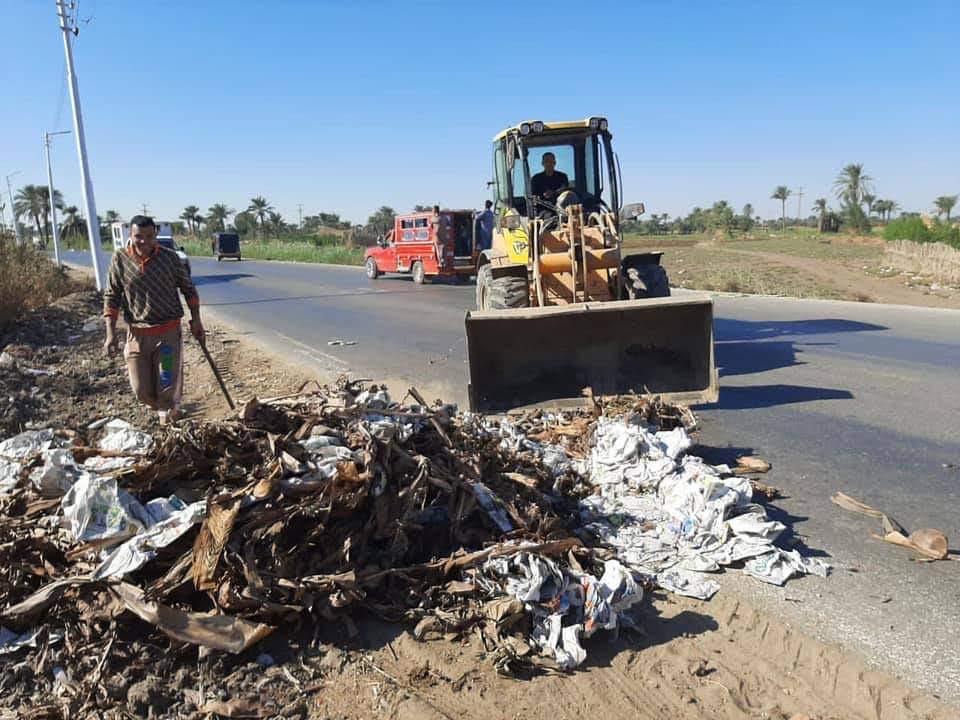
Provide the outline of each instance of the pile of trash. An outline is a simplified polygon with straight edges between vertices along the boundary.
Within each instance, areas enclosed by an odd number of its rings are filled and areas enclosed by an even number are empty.
[[[720,586],[706,574],[737,562],[759,580],[781,584],[797,573],[827,574],[827,565],[774,545],[785,529],[752,500],[752,483],[743,475],[688,454],[693,417],[687,410],[639,396],[569,413],[530,412],[520,417],[484,417],[426,401],[414,390],[399,404],[383,388],[342,381],[335,386],[265,401],[250,400],[234,420],[182,423],[154,437],[118,419],[94,422],[81,431],[29,430],[0,443],[0,655],[27,654],[0,678],[5,692],[26,678],[60,697],[49,706],[51,716],[107,708],[127,695],[116,671],[138,657],[176,670],[211,652],[243,654],[277,631],[309,633],[317,625],[337,621],[349,630],[358,609],[412,628],[416,639],[478,633],[495,668],[509,675],[533,666],[572,669],[586,660],[583,638],[638,623],[633,611],[651,587],[708,599]],[[194,692],[193,710],[203,711],[203,696]],[[23,696],[19,702],[35,706],[39,698]]]

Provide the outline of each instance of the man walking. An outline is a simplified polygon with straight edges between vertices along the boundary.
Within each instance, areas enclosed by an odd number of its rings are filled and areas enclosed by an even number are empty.
[[[492,201],[486,200],[484,211],[476,213],[478,250],[482,251],[492,248],[492,240],[495,221],[495,216],[492,207]]]
[[[200,343],[204,341],[204,329],[200,319],[198,294],[187,271],[175,252],[158,244],[156,238],[156,225],[151,217],[137,215],[130,220],[130,243],[126,249],[119,249],[114,253],[108,276],[108,285],[104,293],[104,314],[108,322],[104,350],[110,356],[120,348],[116,333],[117,319],[122,308],[127,329],[124,353],[132,389],[139,400],[158,412],[161,425],[175,421],[179,415],[182,390],[182,343],[181,321],[184,314],[178,293],[182,294],[190,310],[190,330]]]

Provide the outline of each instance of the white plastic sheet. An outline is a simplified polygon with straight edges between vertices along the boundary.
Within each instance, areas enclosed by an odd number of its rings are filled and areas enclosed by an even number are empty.
[[[169,545],[202,520],[205,514],[206,502],[202,501],[185,506],[180,502],[181,509],[169,512],[176,507],[166,500],[148,502],[145,508],[152,517],[161,518],[152,526],[112,549],[94,572],[93,579],[121,577],[141,567],[155,558],[158,550]]]
[[[22,466],[20,462],[6,458],[0,457],[0,494],[4,494],[9,492],[14,489],[18,482]]]
[[[519,552],[513,555],[490,559],[483,567],[484,576],[498,582],[503,591],[523,602],[526,609],[532,616],[533,631],[531,638],[540,648],[554,657],[560,667],[570,669],[579,665],[586,659],[587,654],[581,643],[581,637],[589,637],[599,630],[614,630],[623,624],[633,624],[626,612],[643,598],[643,592],[628,569],[616,560],[606,560],[602,577],[562,571],[552,560],[525,552]]]
[[[137,429],[127,422],[121,419],[115,418],[107,423],[105,427],[107,433],[99,442],[100,449],[130,455],[142,455],[147,453],[152,449],[154,442],[152,436]]]
[[[0,626],[0,655],[9,654],[15,652],[24,647],[36,647],[37,641],[44,629],[43,627],[34,628],[23,633],[17,633],[4,627]],[[60,642],[64,637],[63,632],[52,630],[48,632],[48,643],[53,644]]]
[[[47,429],[26,431],[0,442],[0,456],[12,460],[22,460],[53,446],[54,442],[54,436],[53,429]]]
[[[34,469],[30,475],[30,479],[35,488],[43,495],[49,497],[54,497],[62,495],[69,490],[79,477],[83,474],[84,470],[76,464],[71,449],[54,448],[42,451],[44,462],[42,467]]]
[[[654,433],[638,423],[600,418],[587,466],[591,483],[601,486],[601,494],[584,499],[580,509],[585,528],[616,549],[620,559],[634,569],[656,576],[659,584],[671,592],[706,599],[719,590],[719,583],[703,574],[746,559],[745,571],[763,581],[781,585],[795,575],[810,573],[826,576],[830,566],[822,561],[803,557],[795,550],[788,552],[774,545],[786,528],[782,523],[769,519],[763,507],[752,502],[752,490],[748,479],[731,475],[727,466],[711,466],[696,456],[682,455],[693,445],[683,428]]]
[[[115,480],[84,472],[61,500],[65,524],[75,539],[80,542],[114,539],[119,542],[134,534],[149,523],[148,516],[140,503],[126,491],[118,488]]]

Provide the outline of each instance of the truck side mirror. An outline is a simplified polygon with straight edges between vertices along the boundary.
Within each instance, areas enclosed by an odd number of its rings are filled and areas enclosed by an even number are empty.
[[[625,205],[621,211],[620,216],[622,220],[636,220],[645,213],[645,208],[644,203],[640,202],[641,203],[633,203]]]

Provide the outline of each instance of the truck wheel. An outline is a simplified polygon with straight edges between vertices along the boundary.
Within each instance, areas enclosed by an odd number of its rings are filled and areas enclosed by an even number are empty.
[[[412,275],[414,283],[419,284],[424,284],[426,281],[425,269],[421,261],[415,261],[412,267]]]
[[[624,259],[621,269],[621,276],[624,282],[625,294],[628,299],[635,299],[665,297],[669,297],[671,293],[667,274],[665,268],[658,264],[648,263],[640,264],[630,263],[630,257]]]
[[[529,307],[530,300],[528,279],[524,277],[510,276],[494,278],[492,274],[492,266],[484,265],[478,270],[477,281],[477,306],[479,310],[493,310]]]
[[[365,267],[366,275],[369,279],[377,279],[381,273],[378,268],[376,262],[373,257],[368,257],[365,263]]]
[[[217,255],[217,261],[220,262],[222,261],[222,257],[221,255]]]

